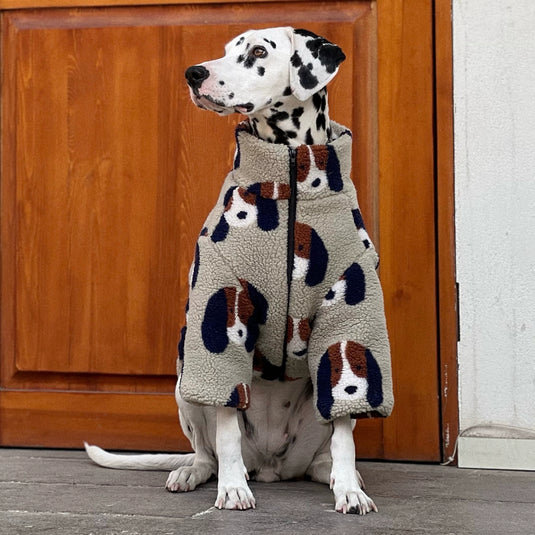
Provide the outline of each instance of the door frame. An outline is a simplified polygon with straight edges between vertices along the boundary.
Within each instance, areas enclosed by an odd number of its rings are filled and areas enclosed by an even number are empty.
[[[423,17],[431,14],[433,66],[432,79],[433,92],[434,146],[435,237],[436,263],[435,267],[436,291],[437,354],[439,375],[437,379],[440,408],[440,429],[436,430],[440,437],[442,460],[448,460],[452,457],[458,433],[457,345],[458,333],[457,296],[455,273],[454,185],[453,162],[453,93],[452,76],[453,68],[451,0],[417,0],[417,4],[422,7]],[[124,0],[0,0],[0,10],[27,8],[52,7],[80,7],[126,5]],[[378,24],[388,26],[394,24],[396,19],[413,0],[375,0]],[[378,68],[378,83],[386,82],[391,74],[388,65],[381,63],[381,56],[396,47],[397,43],[384,37],[378,44],[379,63]],[[128,5],[204,3],[206,0],[191,2],[184,0],[129,0]],[[10,404],[5,391],[0,406],[0,414]],[[253,3],[269,2],[272,0],[248,0]],[[29,392],[12,393],[28,398]],[[32,392],[32,396],[39,396],[38,392]],[[226,0],[212,0],[217,3]]]
[[[454,176],[453,83],[452,0],[434,0],[435,98],[435,167],[437,238],[437,315],[439,352],[442,447],[443,462],[453,462],[459,430],[458,369],[457,343],[459,335],[458,322],[458,291],[456,281],[456,264]]]

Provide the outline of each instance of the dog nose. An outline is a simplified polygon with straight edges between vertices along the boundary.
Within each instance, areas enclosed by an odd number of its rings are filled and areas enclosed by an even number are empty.
[[[185,72],[185,76],[188,84],[192,89],[199,89],[203,81],[208,78],[210,74],[208,70],[203,65],[199,65],[189,67]]]

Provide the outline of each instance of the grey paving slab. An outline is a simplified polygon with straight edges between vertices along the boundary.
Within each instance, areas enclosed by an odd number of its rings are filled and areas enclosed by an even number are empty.
[[[471,470],[428,465],[385,463],[360,463],[359,467],[380,512],[363,517],[337,514],[333,511],[331,491],[325,486],[305,481],[265,484],[253,482],[251,486],[257,500],[257,509],[253,511],[218,511],[212,506],[216,493],[216,482],[211,482],[188,494],[170,494],[163,489],[166,473],[107,470],[92,464],[83,452],[0,449],[0,534],[50,533],[60,535],[124,535],[226,533],[235,535],[260,533],[293,534],[335,533],[339,535],[364,533],[373,535],[406,533],[417,534],[535,534],[535,473]]]

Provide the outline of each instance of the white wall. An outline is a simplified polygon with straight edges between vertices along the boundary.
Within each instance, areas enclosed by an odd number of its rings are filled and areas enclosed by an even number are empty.
[[[515,448],[509,452],[506,442],[467,440],[459,442],[460,463],[474,464],[472,457],[476,449],[482,466],[500,465],[495,456],[522,457],[535,470],[535,326],[535,0],[453,0],[455,140],[457,279],[460,285],[460,331],[459,356],[460,418],[461,433],[466,436],[511,437],[525,439],[520,454]]]

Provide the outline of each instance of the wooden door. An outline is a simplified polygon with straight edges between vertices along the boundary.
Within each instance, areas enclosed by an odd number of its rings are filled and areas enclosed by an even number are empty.
[[[330,89],[331,117],[354,130],[354,177],[364,215],[381,255],[381,274],[392,346],[396,407],[390,419],[359,422],[357,448],[360,457],[417,460],[439,460],[440,446],[436,295],[436,264],[433,120],[433,46],[431,1],[365,1],[208,4],[90,9],[13,10],[2,14],[2,147],[1,188],[2,292],[0,384],[0,444],[79,447],[84,439],[114,448],[187,451],[189,444],[180,432],[173,395],[176,349],[187,293],[187,276],[196,236],[229,168],[234,148],[233,126],[240,117],[221,118],[195,108],[189,101],[182,73],[188,65],[222,55],[226,40],[247,29],[286,24],[310,29],[338,43],[349,56]]]

